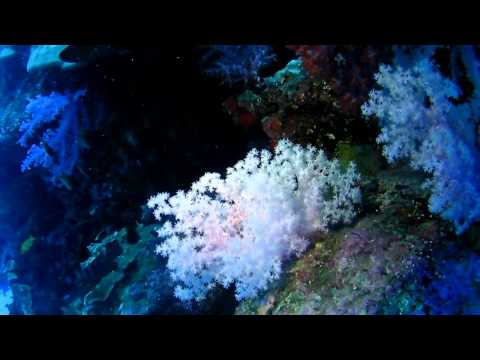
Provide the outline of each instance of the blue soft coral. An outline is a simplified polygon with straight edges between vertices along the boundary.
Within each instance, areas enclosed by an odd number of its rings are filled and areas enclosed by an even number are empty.
[[[461,91],[457,84],[442,75],[438,69],[427,57],[417,61],[412,68],[392,67],[382,65],[376,79],[382,90],[371,90],[369,101],[361,107],[364,115],[377,115],[381,128],[381,133],[376,140],[384,145],[384,153],[390,163],[400,159],[408,159],[415,169],[422,169],[433,176],[426,184],[432,193],[429,203],[430,210],[453,223],[459,235],[480,219],[480,151],[477,144],[476,133],[478,99],[474,97],[469,101],[462,104],[456,104],[451,100],[460,97]],[[471,74],[472,79],[476,79],[477,74]],[[476,59],[472,67],[479,65]]]
[[[39,142],[31,145],[21,166],[23,172],[35,167],[43,167],[50,171],[50,179],[54,184],[60,176],[72,174],[79,156],[79,148],[78,144],[79,132],[86,119],[86,113],[80,99],[86,95],[86,90],[79,90],[74,93],[59,94],[55,92],[47,96],[38,96],[29,102],[25,111],[30,115],[21,125],[20,129],[21,135],[17,143],[27,148],[34,138]]]
[[[257,81],[259,76],[259,72],[261,68],[271,63],[275,57],[270,46],[258,45],[219,45],[210,47],[210,50],[204,58],[207,66],[205,72],[209,75],[223,79],[227,85],[233,85],[241,83],[247,83],[250,81]]]

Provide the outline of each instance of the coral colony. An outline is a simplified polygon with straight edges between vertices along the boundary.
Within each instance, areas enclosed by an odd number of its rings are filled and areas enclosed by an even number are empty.
[[[278,144],[273,155],[265,149],[261,152],[252,149],[245,159],[228,169],[225,180],[218,173],[207,173],[194,183],[187,193],[181,191],[171,197],[163,192],[149,199],[148,206],[153,208],[156,219],[162,220],[163,215],[175,215],[174,224],[167,220],[158,232],[159,236],[167,238],[157,249],[157,253],[169,257],[168,268],[172,271],[174,279],[178,279],[183,285],[176,288],[176,294],[181,300],[202,299],[215,282],[227,287],[235,281],[237,300],[255,296],[259,290],[266,289],[269,283],[280,276],[283,261],[291,256],[303,254],[308,245],[308,236],[317,231],[327,231],[329,225],[339,222],[350,222],[355,214],[354,205],[360,201],[360,194],[356,183],[359,177],[352,163],[345,173],[341,173],[338,161],[329,161],[323,152],[312,147],[304,148],[285,140]]]
[[[393,314],[397,315],[480,314],[480,47],[473,45],[398,46],[310,45],[269,46],[252,44],[181,47],[174,52],[111,46],[42,45],[0,46],[0,154],[0,290],[0,314],[43,314],[274,314]]]
[[[29,171],[32,167],[41,166],[49,170],[53,183],[59,176],[72,174],[79,155],[79,138],[81,126],[85,121],[86,115],[81,107],[81,99],[85,94],[86,90],[80,90],[70,94],[51,93],[47,96],[38,96],[29,102],[25,110],[29,116],[20,126],[21,136],[18,141],[21,146],[27,147],[32,138],[36,138],[36,133],[46,124],[52,124],[55,129],[47,128],[39,138],[38,143],[31,145],[21,166],[22,171]]]

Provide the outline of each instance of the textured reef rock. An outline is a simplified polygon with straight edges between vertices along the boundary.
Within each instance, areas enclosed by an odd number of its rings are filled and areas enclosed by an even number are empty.
[[[73,63],[64,61],[60,58],[60,53],[67,48],[68,45],[35,45],[31,47],[30,56],[28,60],[27,67],[27,71],[30,72],[41,69],[47,67],[58,67],[62,69],[69,69],[74,67],[78,65],[77,63]]]
[[[379,64],[387,60],[390,56],[388,47],[341,45],[293,45],[288,48],[294,50],[301,60],[304,68],[310,77],[320,77],[326,81],[329,86],[334,92],[339,104],[343,111],[358,115],[360,109],[360,105],[366,101],[369,91],[373,85],[374,75],[378,68]]]
[[[148,296],[142,296],[141,292],[147,294],[150,274],[158,267],[157,258],[148,244],[152,242],[155,237],[153,226],[138,225],[136,231],[133,235],[138,241],[132,244],[129,240],[130,235],[126,228],[116,231],[100,240],[95,241],[88,246],[89,258],[80,264],[86,284],[91,284],[90,290],[76,298],[63,310],[65,314],[145,314],[149,312],[152,305]],[[168,277],[163,285],[168,290]]]
[[[237,96],[228,98],[223,105],[225,110],[235,123],[247,128],[256,122],[260,122],[264,131],[271,140],[272,147],[274,147],[280,139],[285,138],[302,145],[309,144],[328,150],[333,150],[337,142],[341,140],[348,140],[352,134],[364,131],[368,126],[358,120],[358,114],[343,110],[341,102],[326,82],[317,77],[310,77],[299,59],[291,61],[283,68],[270,77],[265,78],[262,86],[258,86],[254,89],[249,89]]]
[[[424,177],[406,168],[397,168],[378,172],[376,178],[370,177],[365,180],[362,187],[364,196],[364,211],[353,226],[341,228],[319,237],[312,248],[299,260],[291,264],[286,277],[274,288],[255,299],[242,302],[236,309],[236,314],[353,314],[414,313],[423,304],[409,304],[408,309],[402,308],[401,303],[393,304],[387,302],[399,286],[405,282],[423,260],[430,257],[434,248],[445,239],[447,224],[431,215],[426,205],[428,194],[421,186]]]
[[[170,274],[161,258],[155,255],[153,249],[157,242],[156,225],[146,225],[138,224],[136,229],[133,233],[125,228],[114,232],[101,239],[97,239],[88,246],[90,257],[80,264],[82,285],[80,291],[62,310],[63,314],[72,315],[104,314],[123,315],[172,314],[200,314],[215,311],[231,312],[232,310],[221,310],[226,307],[224,299],[229,293],[219,290],[214,291],[208,297],[205,302],[196,306],[187,306],[174,297],[174,285]]]

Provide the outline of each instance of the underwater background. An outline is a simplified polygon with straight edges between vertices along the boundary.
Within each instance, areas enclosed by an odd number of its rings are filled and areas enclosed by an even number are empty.
[[[244,44],[146,47],[50,45],[0,45],[0,315],[62,314],[67,315],[333,314],[423,315],[480,313],[480,88],[479,47],[474,45],[248,45]]]

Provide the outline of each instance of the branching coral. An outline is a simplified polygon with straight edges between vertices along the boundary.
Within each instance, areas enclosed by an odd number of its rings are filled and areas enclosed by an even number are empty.
[[[368,102],[361,107],[365,116],[376,115],[379,120],[381,131],[377,141],[384,144],[384,154],[389,162],[404,158],[409,160],[413,168],[422,169],[432,175],[432,179],[425,184],[433,191],[429,203],[430,210],[453,222],[458,234],[462,233],[474,222],[480,218],[480,156],[475,137],[475,120],[471,102],[455,105],[450,100],[459,96],[460,91],[456,84],[444,77],[428,59],[420,59],[411,70],[381,65],[379,73],[374,77],[383,90],[372,90]]]
[[[17,143],[24,147],[28,147],[34,137],[40,139],[38,143],[31,145],[21,166],[23,172],[39,166],[48,169],[51,175],[50,180],[55,183],[60,176],[72,174],[79,156],[79,130],[86,125],[87,116],[81,100],[86,94],[86,90],[80,90],[74,93],[59,94],[53,93],[47,96],[38,96],[29,102],[25,111],[30,115],[20,126],[21,135]],[[37,135],[43,130],[42,136]]]
[[[168,267],[178,285],[175,291],[177,297],[183,300],[201,300],[216,283],[225,286],[236,285],[236,298],[241,299],[253,297],[261,290],[266,289],[270,282],[279,278],[285,260],[304,251],[308,245],[310,236],[317,231],[325,232],[331,224],[350,221],[355,213],[355,205],[361,200],[357,183],[358,177],[354,163],[343,173],[337,160],[329,161],[321,150],[310,147],[305,148],[282,139],[273,152],[252,150],[245,159],[228,169],[225,180],[218,173],[207,173],[194,183],[188,192],[180,191],[172,197],[163,192],[152,197],[148,203],[157,219],[164,222],[158,233],[165,241],[157,247],[157,253],[168,257]]]
[[[210,47],[209,52],[205,55],[203,59],[205,71],[208,75],[222,79],[229,86],[235,85],[241,83],[245,84],[251,81],[256,82],[259,78],[259,71],[265,66],[271,63],[275,58],[271,46],[259,45],[216,45]]]

